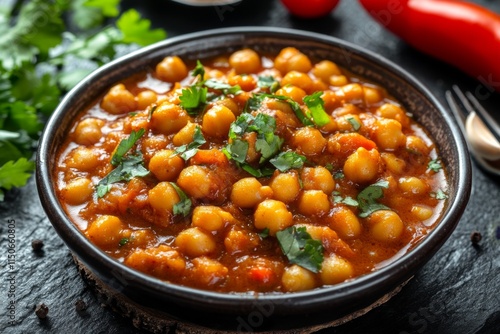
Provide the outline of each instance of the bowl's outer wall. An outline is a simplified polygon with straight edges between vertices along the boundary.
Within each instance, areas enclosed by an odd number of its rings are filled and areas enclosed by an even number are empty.
[[[274,314],[281,315],[329,311],[327,317],[332,317],[345,314],[374,301],[406,280],[435,253],[453,231],[468,201],[471,187],[471,174],[470,161],[463,137],[448,113],[427,90],[410,75],[385,59],[345,42],[327,36],[286,29],[249,27],[245,28],[222,29],[173,38],[131,54],[107,65],[93,73],[68,93],[48,122],[40,143],[37,161],[37,184],[43,206],[56,230],[72,251],[110,286],[141,302],[173,312],[171,305],[176,309],[184,307],[234,314],[247,314],[256,308],[272,304]],[[150,69],[167,55],[177,55],[184,59],[197,60],[230,52],[247,46],[260,52],[272,54],[287,46],[294,46],[314,59],[329,59],[354,73],[386,88],[388,92],[401,102],[428,131],[432,138],[438,143],[437,148],[449,179],[448,199],[442,221],[423,241],[408,254],[376,272],[339,285],[301,293],[252,296],[237,294],[219,294],[171,285],[134,271],[110,258],[91,244],[69,219],[60,206],[55,193],[55,185],[52,180],[56,154],[69,131],[76,116],[107,91],[113,84],[138,72]]]

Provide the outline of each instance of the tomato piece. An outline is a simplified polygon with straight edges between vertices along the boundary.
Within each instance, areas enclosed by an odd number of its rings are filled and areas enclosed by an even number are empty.
[[[291,14],[304,18],[314,18],[324,16],[330,13],[336,6],[339,2],[339,0],[310,0],[306,1],[302,0],[281,0],[281,1]]]
[[[249,274],[250,278],[253,280],[258,282],[262,284],[270,283],[274,278],[274,274],[272,269],[270,268],[258,266],[259,267],[254,267],[250,269]]]

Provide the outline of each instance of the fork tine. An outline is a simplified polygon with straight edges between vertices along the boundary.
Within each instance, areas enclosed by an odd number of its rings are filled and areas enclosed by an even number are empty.
[[[455,118],[464,137],[466,137],[466,133],[465,126],[466,116],[465,116],[463,111],[460,111],[463,109],[458,106],[458,105],[451,91],[447,90],[445,93],[445,97],[452,113]]]
[[[486,111],[475,97],[470,92],[466,92],[465,94],[466,96],[471,102],[474,105],[476,113],[486,126],[491,132],[498,141],[500,142],[500,126],[496,120],[492,118],[490,114]]]
[[[465,110],[462,108],[459,109],[463,112],[465,112],[466,116],[470,113],[475,111],[474,110],[474,109],[469,102],[462,91],[457,85],[453,85],[452,88],[456,95],[459,99],[462,104],[465,108]]]

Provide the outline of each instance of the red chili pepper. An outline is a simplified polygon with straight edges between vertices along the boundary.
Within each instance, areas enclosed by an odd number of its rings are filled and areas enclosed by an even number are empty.
[[[500,15],[478,5],[464,1],[452,0],[359,0],[363,6],[379,23],[417,49],[428,54],[454,65],[477,79],[491,91],[495,89],[500,92]]]

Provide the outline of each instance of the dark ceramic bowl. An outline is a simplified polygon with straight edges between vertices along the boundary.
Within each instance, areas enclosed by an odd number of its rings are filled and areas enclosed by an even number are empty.
[[[200,32],[170,39],[140,50],[108,64],[93,73],[67,94],[47,124],[39,146],[36,177],[38,189],[43,206],[55,229],[73,253],[87,269],[112,291],[134,303],[153,309],[162,315],[212,328],[229,329],[244,329],[241,320],[259,323],[251,329],[286,329],[323,324],[367,308],[387,296],[414,275],[416,271],[426,263],[448,238],[456,226],[467,204],[471,187],[471,174],[470,161],[463,137],[448,113],[426,88],[405,71],[389,61],[373,53],[332,37],[312,33],[284,29],[247,27]],[[253,295],[236,293],[229,294],[209,292],[167,283],[129,268],[108,256],[91,243],[70,220],[56,198],[53,174],[56,153],[68,132],[76,115],[106,91],[115,83],[136,73],[147,69],[167,55],[177,55],[186,59],[201,59],[247,47],[263,52],[276,53],[286,46],[294,46],[314,58],[332,60],[347,69],[384,87],[411,112],[416,120],[424,126],[435,141],[449,180],[449,198],[446,202],[443,215],[434,229],[412,250],[387,266],[348,282],[304,292]]]

